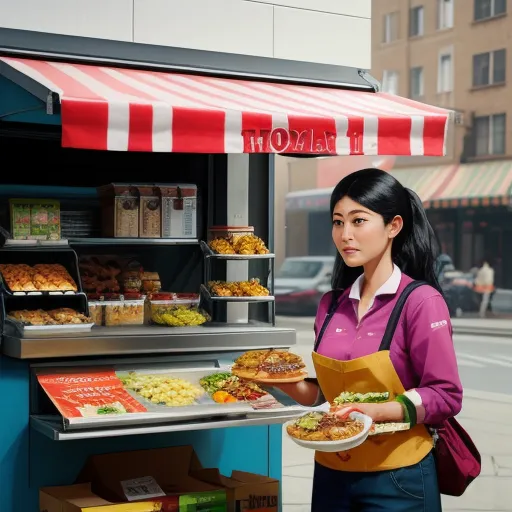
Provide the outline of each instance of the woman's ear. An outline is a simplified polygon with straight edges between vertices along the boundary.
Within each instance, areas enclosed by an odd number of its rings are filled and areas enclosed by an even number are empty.
[[[393,239],[394,238],[399,234],[403,227],[403,218],[399,215],[394,217],[392,221],[388,224],[388,234],[389,238]]]

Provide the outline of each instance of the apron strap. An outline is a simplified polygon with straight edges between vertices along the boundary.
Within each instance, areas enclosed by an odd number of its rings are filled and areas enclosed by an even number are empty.
[[[343,293],[343,290],[336,289],[332,291],[331,302],[328,311],[321,328],[316,338],[313,351],[316,352],[318,348],[326,330],[334,314],[338,308],[341,302],[339,299],[341,294]]]
[[[428,285],[428,283],[421,281],[413,281],[403,290],[391,314],[380,346],[379,351],[389,350],[393,339],[394,334],[401,316],[405,304],[410,294],[417,288],[421,286]]]

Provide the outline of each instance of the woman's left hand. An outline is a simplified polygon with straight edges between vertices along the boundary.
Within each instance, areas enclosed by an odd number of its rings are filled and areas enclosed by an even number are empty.
[[[332,410],[339,419],[346,419],[350,413],[356,411],[366,415],[372,418],[374,422],[394,421],[397,422],[403,421],[403,410],[401,404],[394,402],[378,403],[367,403],[347,404],[336,407]]]

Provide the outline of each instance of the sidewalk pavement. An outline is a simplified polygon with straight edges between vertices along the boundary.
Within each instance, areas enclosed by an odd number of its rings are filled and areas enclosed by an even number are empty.
[[[451,320],[455,334],[474,335],[482,335],[508,337],[512,337],[512,318],[452,318]],[[280,316],[276,318],[276,326],[292,326],[299,331],[304,329],[311,330],[314,322],[314,317],[288,317]]]
[[[482,455],[482,473],[471,485],[461,498],[443,497],[443,510],[463,512],[497,512],[512,511],[512,501],[510,497],[512,493],[512,395],[493,395],[490,399],[465,397],[463,409],[457,418],[472,437]],[[313,467],[313,451],[301,448],[290,440],[287,436],[283,434],[283,512],[310,512],[310,507]]]
[[[451,318],[453,329],[455,334],[475,335],[482,335],[508,337],[512,337],[512,319],[508,318]]]

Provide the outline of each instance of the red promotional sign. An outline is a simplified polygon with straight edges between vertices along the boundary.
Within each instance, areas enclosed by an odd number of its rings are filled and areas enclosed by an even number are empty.
[[[146,408],[136,400],[124,389],[123,384],[113,369],[100,369],[93,372],[88,371],[80,373],[74,368],[73,373],[47,374],[38,375],[38,381],[64,418],[86,417],[128,413],[141,413],[148,412]]]

